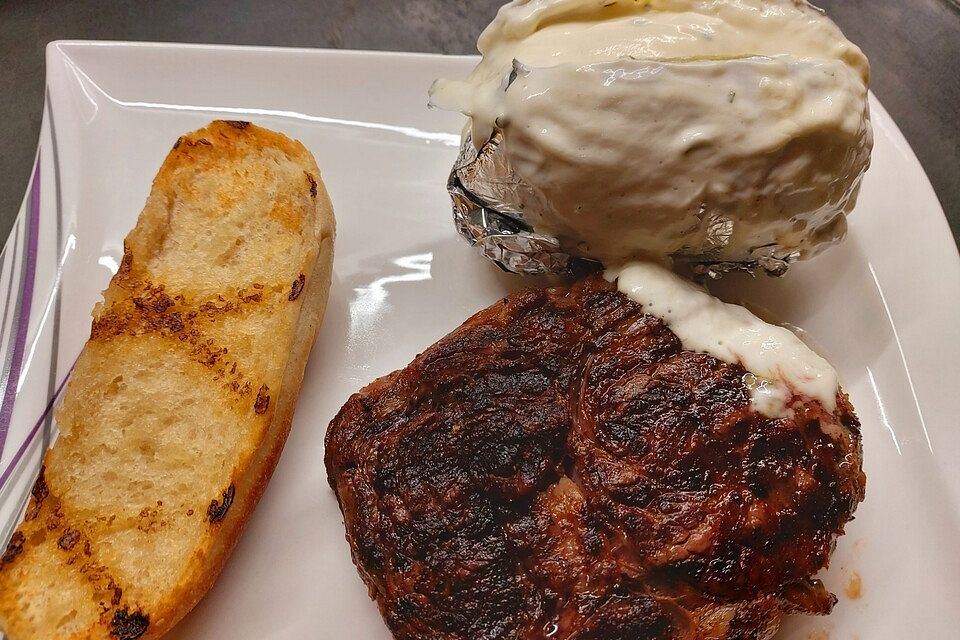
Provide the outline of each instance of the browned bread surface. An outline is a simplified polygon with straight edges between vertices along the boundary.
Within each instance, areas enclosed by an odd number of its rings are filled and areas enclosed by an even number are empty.
[[[194,606],[214,582],[275,467],[287,435],[307,358],[323,315],[330,282],[335,227],[332,208],[313,157],[299,142],[249,123],[217,121],[178,140],[157,175],[143,212],[126,240],[123,262],[94,312],[91,335],[78,360],[57,416],[60,436],[46,457],[25,517],[0,563],[0,627],[14,640],[159,638]]]
[[[843,392],[833,413],[809,397],[794,396],[789,414],[773,419],[753,411],[742,367],[686,350],[669,328],[598,276],[572,286],[517,292],[471,318],[403,369],[376,381],[351,397],[331,423],[326,438],[327,474],[339,500],[354,562],[397,640],[769,640],[786,613],[828,614],[835,600],[813,576],[828,563],[832,546],[864,494],[859,423]]]

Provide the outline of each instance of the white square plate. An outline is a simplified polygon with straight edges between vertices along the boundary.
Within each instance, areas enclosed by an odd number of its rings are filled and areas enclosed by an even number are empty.
[[[317,156],[339,220],[335,270],[326,319],[308,369],[292,433],[272,482],[234,555],[211,593],[171,636],[175,638],[240,639],[363,638],[373,640],[390,637],[351,562],[338,509],[322,466],[325,425],[354,390],[399,367],[476,311],[527,282],[501,273],[461,242],[454,232],[444,181],[457,151],[461,117],[426,109],[426,91],[434,77],[463,77],[475,60],[425,55],[62,41],[47,50],[48,94],[35,173],[17,224],[0,259],[0,301],[6,300],[0,326],[0,442],[0,535],[4,544],[19,516],[54,426],[46,411],[89,333],[89,313],[122,256],[122,239],[135,222],[158,166],[179,135],[220,117],[250,120],[300,139]],[[836,365],[863,422],[868,495],[823,578],[841,600],[830,618],[791,618],[780,636],[785,639],[878,640],[955,637],[960,623],[960,471],[960,335],[960,261],[936,197],[911,150],[883,108],[873,101],[876,152],[847,241],[809,264],[796,265],[782,281],[729,276],[716,288],[724,297],[746,301],[808,331],[818,349]],[[863,594],[852,598],[847,589],[859,575]]]

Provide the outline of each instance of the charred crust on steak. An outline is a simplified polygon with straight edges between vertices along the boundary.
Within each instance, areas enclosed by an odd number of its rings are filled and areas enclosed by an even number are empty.
[[[215,524],[222,522],[226,516],[235,498],[235,486],[231,483],[226,490],[223,491],[221,500],[213,499],[210,504],[207,511],[209,522]]]
[[[833,414],[809,398],[794,405],[792,414],[772,419],[752,410],[742,367],[686,350],[666,326],[596,275],[569,287],[521,291],[479,313],[417,357],[408,367],[377,380],[350,398],[331,423],[325,440],[328,476],[344,515],[354,560],[396,639],[431,637],[444,640],[549,637],[557,640],[693,638],[697,637],[770,639],[784,613],[828,613],[835,599],[810,577],[826,565],[834,542],[864,494],[859,423],[843,393]]]

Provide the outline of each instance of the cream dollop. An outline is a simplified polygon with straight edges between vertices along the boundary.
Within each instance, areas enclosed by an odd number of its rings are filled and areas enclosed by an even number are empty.
[[[616,281],[618,290],[642,306],[644,312],[661,319],[680,340],[685,349],[709,354],[725,362],[742,365],[749,373],[744,376],[744,383],[750,388],[753,409],[775,418],[789,410],[790,399],[795,394],[801,394],[820,402],[827,411],[834,412],[839,388],[838,376],[833,367],[788,329],[765,322],[743,307],[722,302],[694,284],[660,265],[650,262],[634,262],[617,269],[607,270],[607,280]]]
[[[514,170],[531,187],[522,211],[537,231],[558,237],[573,253],[615,263],[634,257],[690,256],[717,261],[749,261],[769,255],[809,257],[842,238],[873,148],[868,106],[869,63],[828,18],[805,2],[782,0],[518,0],[505,5],[477,42],[484,58],[465,82],[438,81],[430,92],[432,105],[461,111],[471,117],[470,136],[479,148],[497,127],[504,131],[504,149]]]

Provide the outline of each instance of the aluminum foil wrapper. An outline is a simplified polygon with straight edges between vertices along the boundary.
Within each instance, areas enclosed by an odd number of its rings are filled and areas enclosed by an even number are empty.
[[[454,220],[458,233],[504,271],[528,275],[545,275],[549,274],[581,276],[604,268],[600,262],[567,253],[557,238],[537,232],[523,215],[524,208],[537,201],[536,192],[513,170],[503,147],[504,138],[502,130],[496,129],[490,140],[477,150],[468,134],[465,138],[448,180],[448,191],[452,199]],[[787,252],[777,244],[754,248],[749,261],[736,262],[712,259],[711,254],[725,248],[732,234],[734,221],[719,215],[708,222],[707,250],[696,255],[677,254],[672,257],[675,262],[687,265],[700,278],[717,278],[730,271],[762,272],[772,276],[783,276],[790,264],[799,259],[799,252]],[[710,212],[702,211],[701,216],[710,217]]]
[[[478,152],[469,136],[465,137],[448,181],[448,191],[452,197],[454,222],[459,233],[504,271],[528,275],[583,275],[603,268],[599,262],[576,257],[564,252],[557,238],[537,233],[524,218],[522,202],[531,200],[532,193],[512,168],[502,148],[503,134],[499,129]]]

